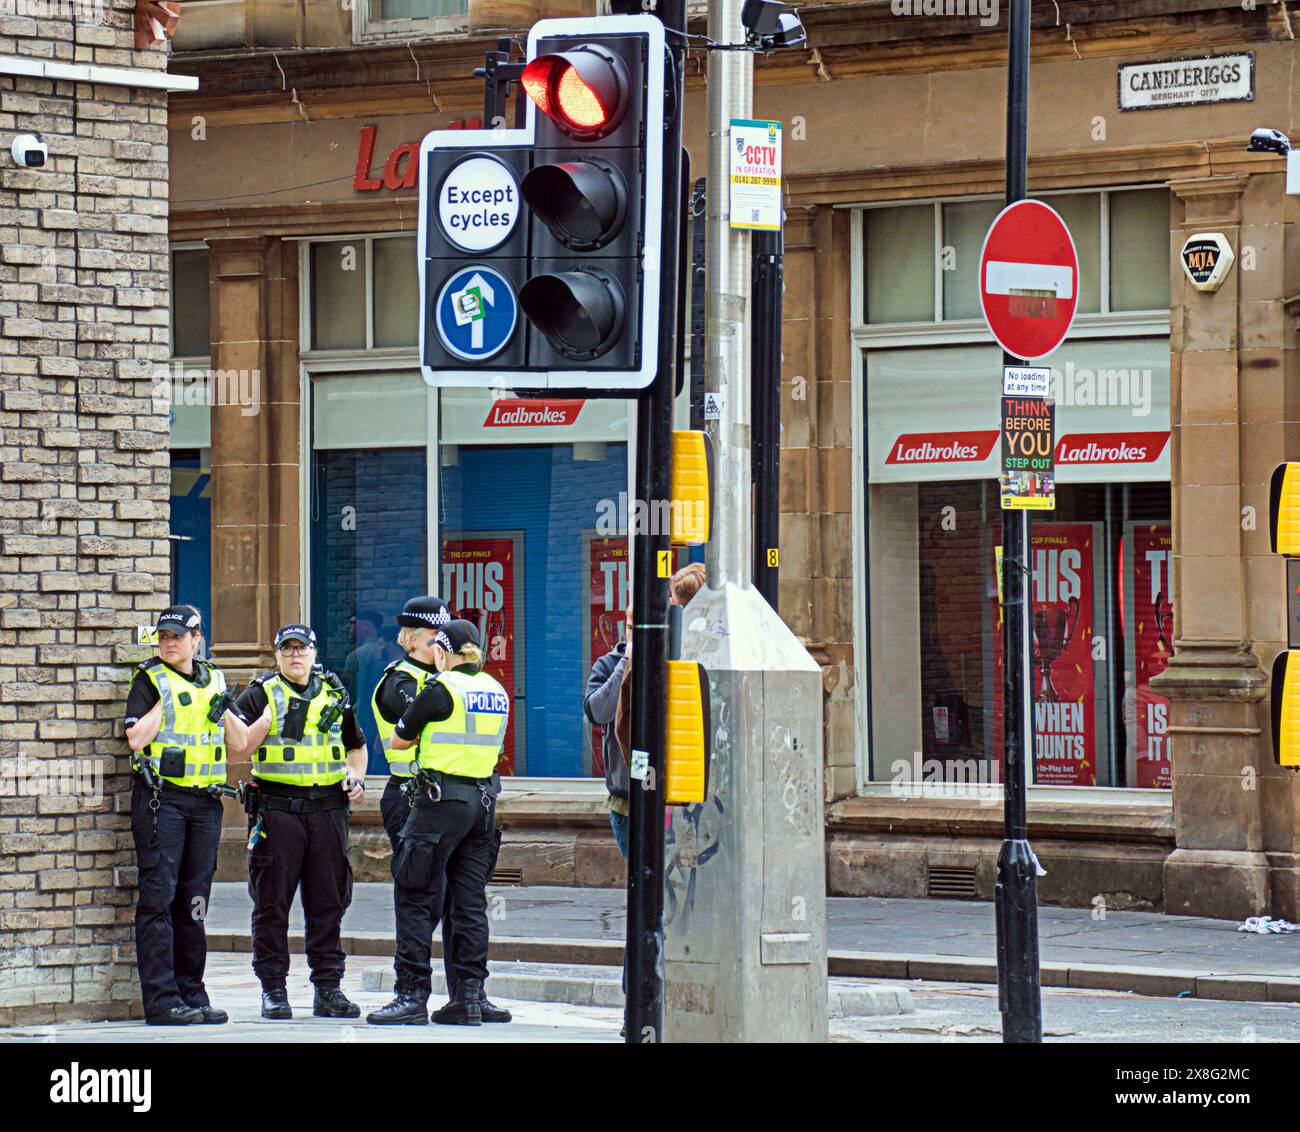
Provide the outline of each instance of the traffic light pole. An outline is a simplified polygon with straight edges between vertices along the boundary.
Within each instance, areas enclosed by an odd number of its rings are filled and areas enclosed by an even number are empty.
[[[1002,575],[1004,643],[1004,839],[998,861],[995,895],[999,997],[1005,1043],[1040,1043],[1042,1039],[1041,1000],[1037,915],[1037,862],[1027,840],[1027,778],[1032,762],[1032,701],[1030,695],[1030,576],[1027,564],[1029,516],[1028,510],[1004,510]],[[1006,200],[1007,206],[1027,196],[1028,102],[1030,27],[1030,0],[1010,0],[1006,165]],[[1021,365],[1025,362],[1005,353],[1004,365]]]
[[[665,804],[664,799],[666,668],[669,646],[668,585],[660,564],[670,555],[670,531],[651,527],[635,532],[633,558],[632,767],[627,916],[627,1042],[656,1043],[663,1041]],[[682,213],[681,172],[682,103],[684,91],[684,36],[686,25],[685,0],[664,0],[657,9],[666,30],[670,66],[667,78],[662,179],[664,221],[660,248],[662,324],[658,342],[658,368],[655,380],[638,398],[636,470],[636,499],[646,501],[649,515],[658,513],[652,501],[669,500],[675,371],[677,357],[678,267]]]
[[[779,514],[781,403],[781,360],[783,293],[783,231],[753,233],[751,359],[753,423],[751,469],[755,483],[754,584],[774,611],[779,610],[778,578]]]

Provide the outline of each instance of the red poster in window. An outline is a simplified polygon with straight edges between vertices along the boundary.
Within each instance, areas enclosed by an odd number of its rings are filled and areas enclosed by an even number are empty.
[[[522,691],[515,676],[523,671],[522,655],[516,656],[517,629],[522,623],[521,595],[515,589],[522,576],[521,535],[509,532],[449,538],[443,542],[441,565],[441,594],[458,617],[471,621],[478,629],[485,660],[483,669],[500,682],[512,699],[504,747],[498,769],[501,774],[516,774],[516,736]]]
[[[1133,608],[1129,616],[1133,640],[1134,684],[1126,684],[1124,721],[1136,738],[1134,785],[1141,788],[1172,788],[1171,740],[1167,733],[1169,701],[1152,690],[1149,680],[1167,667],[1173,650],[1173,610],[1169,571],[1172,549],[1172,532],[1170,524],[1134,524],[1131,530],[1131,548]]]
[[[584,685],[591,666],[598,658],[611,651],[623,637],[627,607],[630,596],[630,574],[627,537],[604,538],[593,535],[587,540],[588,630],[588,649],[586,670],[583,674]],[[589,724],[591,731],[591,775],[598,778],[604,776],[603,728]]]
[[[1031,686],[1033,693],[1035,761],[1034,783],[1041,785],[1096,785],[1096,692],[1092,642],[1094,634],[1094,523],[1035,523],[1031,529],[1033,588],[1033,619],[1031,627]],[[1001,780],[1003,699],[1002,662],[1004,641],[1000,617],[994,616],[993,752]]]

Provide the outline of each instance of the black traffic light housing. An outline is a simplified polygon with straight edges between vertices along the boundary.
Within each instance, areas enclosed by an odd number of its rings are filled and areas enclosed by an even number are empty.
[[[661,300],[659,267],[666,55],[663,25],[654,15],[542,20],[531,29],[520,84],[528,99],[526,126],[516,130],[434,131],[422,143],[420,242],[422,302],[421,355],[425,379],[436,385],[505,387],[520,392],[629,396],[653,382],[658,364]],[[510,176],[487,164],[465,165],[472,157],[499,161]],[[496,243],[487,235],[500,220],[502,239]]]

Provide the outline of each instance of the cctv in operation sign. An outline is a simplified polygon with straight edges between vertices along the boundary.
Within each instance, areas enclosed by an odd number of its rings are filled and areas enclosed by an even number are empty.
[[[782,152],[782,124],[778,122],[732,119],[730,126],[730,227],[734,229],[768,231],[780,231],[782,226],[781,184]]]

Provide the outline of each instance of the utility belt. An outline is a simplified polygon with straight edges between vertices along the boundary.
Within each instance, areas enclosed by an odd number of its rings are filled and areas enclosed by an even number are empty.
[[[345,808],[348,804],[348,798],[340,786],[336,786],[330,794],[313,797],[291,796],[268,793],[263,786],[260,792],[259,808],[261,812],[278,811],[302,814],[309,814],[332,811]]]
[[[499,776],[495,773],[488,777],[480,779],[466,777],[419,767],[414,776],[404,781],[401,787],[412,807],[432,805],[445,801],[462,801],[481,804],[489,810],[501,790]]]
[[[166,779],[156,779],[161,793],[180,793],[201,796],[207,796],[216,797],[218,793],[214,786],[183,786],[175,784]]]

